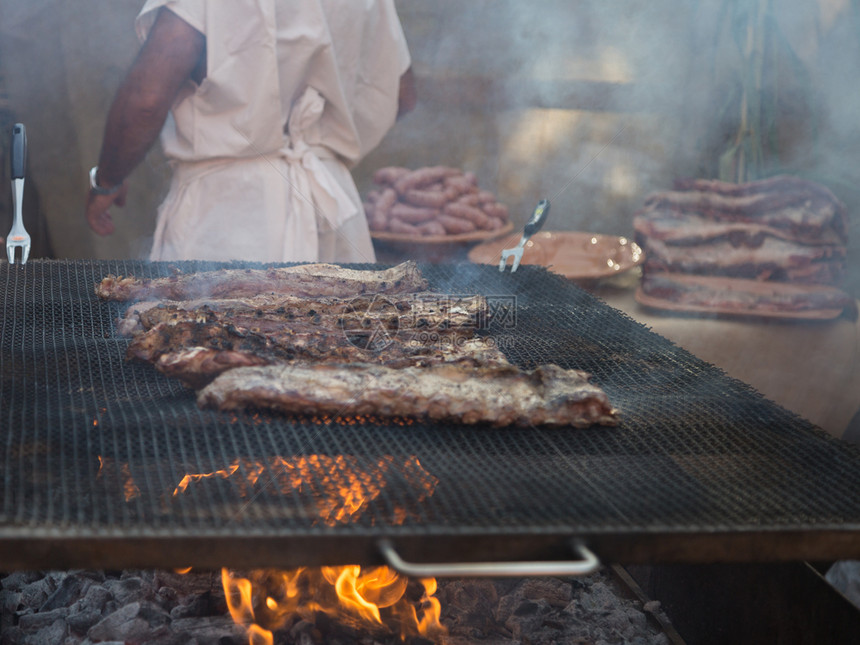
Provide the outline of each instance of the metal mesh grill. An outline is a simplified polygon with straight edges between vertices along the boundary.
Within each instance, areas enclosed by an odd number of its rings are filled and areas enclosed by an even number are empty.
[[[60,530],[66,535],[152,535],[241,536],[464,535],[618,534],[663,531],[700,532],[860,527],[860,451],[826,434],[555,275],[530,266],[506,275],[486,266],[422,266],[435,291],[489,296],[497,312],[487,332],[520,367],[551,363],[589,371],[622,414],[620,427],[579,430],[507,429],[430,424],[411,420],[348,419],[329,420],[252,413],[230,414],[198,410],[193,393],[147,366],[124,360],[128,341],[115,335],[115,321],[127,305],[99,302],[92,289],[106,274],[163,276],[171,267],[143,262],[35,261],[24,267],[1,265],[0,418],[3,426],[0,484],[0,538]],[[183,270],[215,268],[209,264],[181,263]]]

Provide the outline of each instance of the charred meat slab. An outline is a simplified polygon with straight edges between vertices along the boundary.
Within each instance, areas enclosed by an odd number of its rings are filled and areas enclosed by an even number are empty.
[[[186,301],[148,301],[132,305],[119,323],[120,335],[132,336],[150,329],[161,323],[176,323],[184,321],[213,322],[227,322],[250,329],[305,322],[324,327],[359,331],[380,325],[388,329],[412,329],[475,328],[486,323],[489,316],[487,301],[483,296],[451,296],[435,293],[419,293],[384,295],[376,294],[345,298],[311,298],[266,294],[249,298],[201,299]]]
[[[277,294],[307,297],[348,297],[370,293],[389,294],[408,293],[425,290],[429,287],[414,262],[409,261],[385,270],[355,270],[329,264],[309,264],[290,267],[259,269],[224,269],[176,275],[151,279],[108,275],[96,287],[96,293],[101,299],[119,301],[134,301],[148,299],[188,300],[200,298],[237,298],[270,294]]]
[[[664,273],[649,273],[643,277],[640,289],[647,296],[681,305],[689,310],[733,312],[749,314],[779,314],[829,311],[844,312],[854,320],[857,316],[857,305],[855,299],[838,289],[830,287],[792,284],[776,282]]]
[[[351,362],[377,364],[393,368],[425,366],[453,361],[459,361],[476,366],[507,365],[507,359],[490,339],[450,336],[427,341],[417,336],[398,336],[376,350],[359,347],[338,334],[302,333],[278,337],[267,337],[256,334],[247,334],[218,326],[189,323],[153,328],[154,335],[144,335],[145,341],[164,344],[156,347],[135,341],[129,349],[129,357],[154,364],[158,370],[194,388],[201,387],[223,372],[238,366],[283,364],[295,362]]]
[[[387,417],[414,417],[467,424],[486,423],[496,427],[533,425],[587,427],[594,425],[617,425],[618,417],[602,390],[589,382],[589,374],[545,364],[527,372],[511,366],[483,367],[449,363],[423,367],[394,369],[377,365],[302,364],[236,368],[224,373],[198,393],[199,406],[225,410],[248,409],[266,409],[295,414],[368,415]]]
[[[735,246],[758,247],[768,238],[811,245],[838,245],[844,242],[843,236],[830,227],[798,227],[793,230],[771,225],[763,221],[728,221],[712,219],[693,213],[687,213],[682,216],[677,211],[656,209],[641,212],[634,219],[634,229],[641,238],[658,240],[667,244],[687,246],[728,241]],[[797,218],[801,217],[803,213],[798,213]]]
[[[479,365],[507,364],[505,357],[488,338],[476,337],[475,332],[487,314],[486,300],[480,296],[452,297],[422,292],[411,296],[344,299],[306,299],[289,297],[262,304],[259,299],[211,301],[202,306],[187,308],[188,303],[174,303],[150,307],[135,314],[137,322],[125,321],[137,330],[126,352],[129,358],[155,364],[158,369],[192,387],[200,387],[222,372],[238,365],[268,365],[300,360],[375,363],[395,367],[424,365],[460,359]]]
[[[639,242],[645,253],[648,271],[655,271],[724,276],[809,284],[835,284],[843,277],[846,248],[841,245],[805,245],[775,238],[764,238],[758,246],[749,246],[728,240],[714,241],[696,245],[673,245],[654,238],[640,237]]]
[[[755,222],[783,230],[793,237],[814,235],[822,229],[832,229],[844,243],[847,220],[847,208],[828,188],[820,184],[791,176],[778,176],[763,180],[737,184],[715,180],[692,179],[675,181],[674,190],[653,193],[645,200],[645,209],[690,214],[697,214],[712,220],[726,222]]]
[[[827,187],[798,177],[778,176],[762,180],[738,184],[714,180],[692,179],[675,181],[674,190],[652,193],[634,217],[635,239],[645,252],[644,275],[669,273],[721,277],[793,284],[837,286],[844,277],[847,251],[846,207]]]

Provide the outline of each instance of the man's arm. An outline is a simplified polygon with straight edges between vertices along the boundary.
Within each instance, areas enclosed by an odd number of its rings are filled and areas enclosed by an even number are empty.
[[[145,156],[158,137],[168,113],[180,90],[205,55],[205,36],[168,9],[161,9],[147,39],[117,93],[108,114],[96,179],[98,186],[108,187],[120,185]],[[108,208],[114,204],[124,205],[126,189],[124,188],[112,195],[97,195],[91,191],[87,205],[87,219],[94,231],[103,235],[114,232]]]
[[[417,106],[417,93],[414,72],[410,66],[402,75],[400,79],[397,118],[399,119],[407,113],[412,111]]]

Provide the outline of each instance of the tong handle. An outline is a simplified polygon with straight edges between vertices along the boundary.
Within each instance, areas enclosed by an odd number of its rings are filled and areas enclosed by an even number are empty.
[[[10,156],[11,162],[11,177],[13,180],[18,179],[23,179],[25,175],[27,151],[27,142],[25,125],[18,123],[13,126],[11,152]]]
[[[550,212],[550,201],[545,199],[540,201],[536,207],[534,212],[530,219],[526,224],[524,228],[524,237],[530,237],[539,231],[545,222]]]

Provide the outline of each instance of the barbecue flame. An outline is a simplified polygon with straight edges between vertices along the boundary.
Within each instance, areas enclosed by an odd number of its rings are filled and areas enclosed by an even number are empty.
[[[124,480],[123,488],[125,500],[128,502],[140,496],[140,491],[130,471],[129,465],[125,463],[121,466],[121,470]]]
[[[315,625],[320,612],[339,624],[373,633],[406,637],[418,636],[436,640],[448,632],[440,623],[441,605],[435,597],[436,583],[433,579],[411,581],[386,567],[363,568],[356,565],[335,567],[302,568],[286,571],[259,570],[240,576],[222,569],[222,584],[233,621],[248,628],[249,645],[273,645],[275,630],[291,627],[301,619]],[[173,494],[178,495],[190,485],[211,478],[232,478],[244,497],[263,487],[271,487],[281,493],[297,494],[313,501],[308,509],[326,526],[335,526],[352,522],[366,514],[371,525],[376,521],[370,506],[381,494],[392,478],[402,487],[405,483],[419,500],[425,499],[435,491],[438,480],[424,469],[415,455],[400,459],[387,455],[371,462],[349,455],[311,455],[287,458],[276,457],[263,462],[234,461],[229,467],[203,474],[187,474]],[[386,523],[402,524],[409,516],[408,510],[396,507],[389,510]]]
[[[222,569],[222,582],[229,610],[235,622],[248,628],[249,645],[273,645],[274,631],[291,626],[301,619],[313,624],[321,612],[342,625],[376,634],[394,634],[403,639],[413,636],[421,636],[435,641],[447,634],[446,628],[440,623],[441,605],[433,595],[436,590],[436,580],[424,579],[413,582],[386,567],[363,568],[355,565],[337,567],[303,568],[287,571],[254,571],[246,578],[240,577],[226,569]]]
[[[234,459],[228,466],[204,473],[188,473],[183,476],[173,491],[172,496],[177,497],[188,490],[190,486],[212,479],[230,479],[243,499],[255,498],[260,500],[259,493],[268,490],[286,495],[298,494],[308,501],[310,511],[326,526],[337,526],[351,523],[370,509],[372,504],[382,493],[391,477],[408,486],[419,503],[434,493],[438,479],[425,470],[415,455],[399,459],[387,454],[371,462],[349,455],[311,455],[288,457],[276,456],[266,460]],[[386,522],[396,525],[403,524],[411,514],[407,509],[394,505]],[[376,523],[371,512],[369,522]]]
[[[119,468],[119,474],[115,473],[116,469],[115,461],[109,458],[98,455],[99,468],[96,477],[98,479],[103,477],[107,478],[111,478],[115,476],[121,477],[122,481],[122,488],[125,501],[130,502],[136,498],[141,496],[141,492],[135,481],[128,463],[124,462],[120,463]]]
[[[186,474],[180,481],[174,490],[172,495],[176,496],[180,493],[185,491],[192,482],[207,478],[216,477],[220,477],[225,479],[233,475],[239,468],[239,462],[237,459],[227,468],[208,473],[204,473]]]

